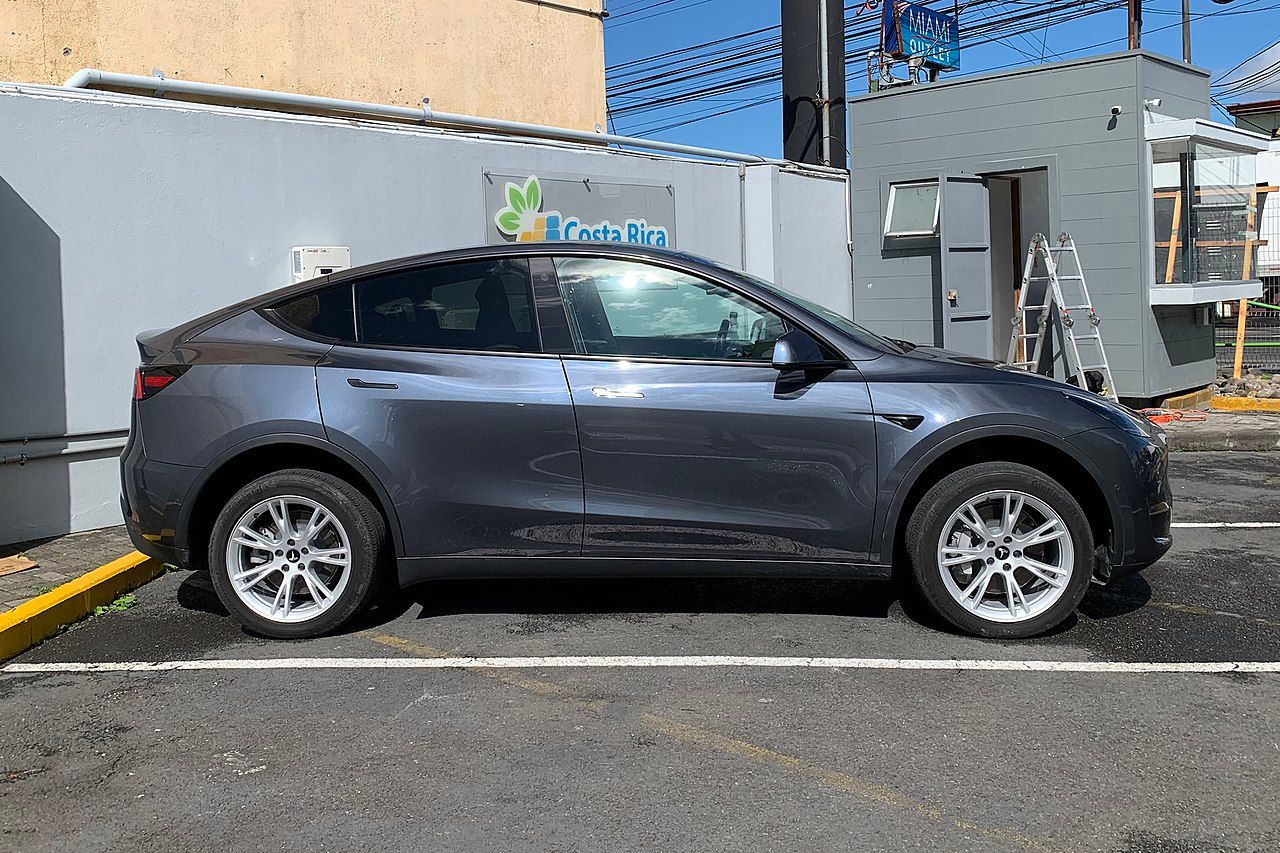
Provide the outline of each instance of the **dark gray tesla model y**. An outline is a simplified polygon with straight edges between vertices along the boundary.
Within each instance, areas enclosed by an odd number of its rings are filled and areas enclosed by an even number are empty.
[[[136,547],[167,562],[207,569],[226,609],[251,630],[275,637],[304,637],[336,629],[360,610],[383,579],[406,585],[441,577],[834,574],[903,570],[941,617],[967,633],[1023,638],[1046,631],[1071,615],[1091,584],[1143,569],[1169,549],[1171,504],[1163,434],[1130,410],[1073,386],[945,351],[881,338],[830,311],[740,272],[686,254],[597,243],[521,243],[420,256],[353,269],[254,298],[168,331],[140,335],[131,434],[123,459],[123,512]]]

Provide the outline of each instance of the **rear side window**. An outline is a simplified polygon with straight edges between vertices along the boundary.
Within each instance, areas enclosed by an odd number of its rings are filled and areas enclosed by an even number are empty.
[[[527,261],[506,259],[462,262],[398,271],[369,278],[355,283],[357,341],[367,344],[429,348],[510,352],[538,352],[540,348],[532,316],[531,284]]]
[[[303,331],[320,337],[349,341],[355,338],[351,286],[336,286],[304,295],[276,307],[274,311],[282,320]]]

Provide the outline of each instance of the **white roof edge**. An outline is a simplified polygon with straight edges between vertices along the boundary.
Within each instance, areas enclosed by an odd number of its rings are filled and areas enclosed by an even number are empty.
[[[1267,135],[1200,118],[1191,118],[1147,123],[1144,127],[1144,136],[1147,141],[1155,141],[1188,138],[1202,139],[1257,153],[1268,150],[1271,140]]]
[[[1259,298],[1262,294],[1262,284],[1259,279],[1247,281],[1203,283],[1191,285],[1157,284],[1150,287],[1150,305],[1198,305],[1249,298]]]

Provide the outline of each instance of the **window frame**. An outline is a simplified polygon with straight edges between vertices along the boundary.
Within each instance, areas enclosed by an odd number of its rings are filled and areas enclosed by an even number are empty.
[[[644,265],[675,272],[714,284],[780,318],[788,331],[801,330],[812,336],[822,349],[834,355],[834,361],[849,362],[847,358],[809,324],[798,322],[791,313],[769,303],[722,276],[710,274],[701,268],[691,268],[672,263],[664,263],[659,259],[607,253],[553,253],[549,254],[552,279],[559,294],[563,295],[557,262],[562,259],[586,258]],[[771,360],[739,359],[711,359],[676,356],[593,354],[584,352],[569,316],[569,307],[561,295],[560,303],[574,351],[560,354],[561,358],[579,360],[713,366],[730,366],[774,369]]]
[[[420,352],[511,357],[556,358],[558,354],[548,351],[543,338],[536,295],[534,267],[536,256],[518,254],[514,255],[481,255],[443,259],[436,261],[372,270],[367,274],[334,282],[327,281],[314,288],[299,292],[265,306],[262,312],[275,324],[294,334],[309,340],[345,347],[403,352]],[[530,314],[531,332],[536,336],[538,351],[511,351],[395,344],[357,340],[359,326],[356,288],[365,282],[387,275],[475,263],[484,261],[501,262],[521,261],[526,267],[526,283]],[[297,299],[332,288],[348,288],[352,302],[352,339],[336,339],[318,335],[297,327],[278,314],[277,308]]]
[[[936,237],[939,233],[940,209],[942,195],[940,181],[936,179],[915,180],[890,182],[884,220],[882,230],[882,237],[887,238]],[[897,188],[903,187],[911,188],[932,186],[935,188],[935,202],[931,230],[896,231],[891,230]]]

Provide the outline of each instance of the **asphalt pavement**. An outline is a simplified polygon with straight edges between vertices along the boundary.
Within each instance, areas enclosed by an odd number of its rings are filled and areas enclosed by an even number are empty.
[[[244,660],[274,667],[141,672],[42,672],[0,674],[0,848],[18,850],[585,850],[621,849],[1089,850],[1167,853],[1280,849],[1280,675],[1248,672],[1074,672],[1096,662],[1280,662],[1280,527],[1178,527],[1172,553],[1143,575],[1092,591],[1075,619],[1051,636],[1020,642],[982,641],[947,632],[881,580],[580,580],[432,583],[389,600],[345,634],[285,643],[252,637],[229,622],[201,575],[174,571],[138,591],[136,606],[89,620],[19,657],[17,663]],[[1191,453],[1173,457],[1177,524],[1280,523],[1280,453]],[[876,668],[809,666],[529,666],[458,669],[368,668],[368,659],[567,655],[832,657],[874,659]],[[897,660],[1030,661],[1062,671],[915,670]],[[318,658],[364,661],[324,669],[304,665]]]

